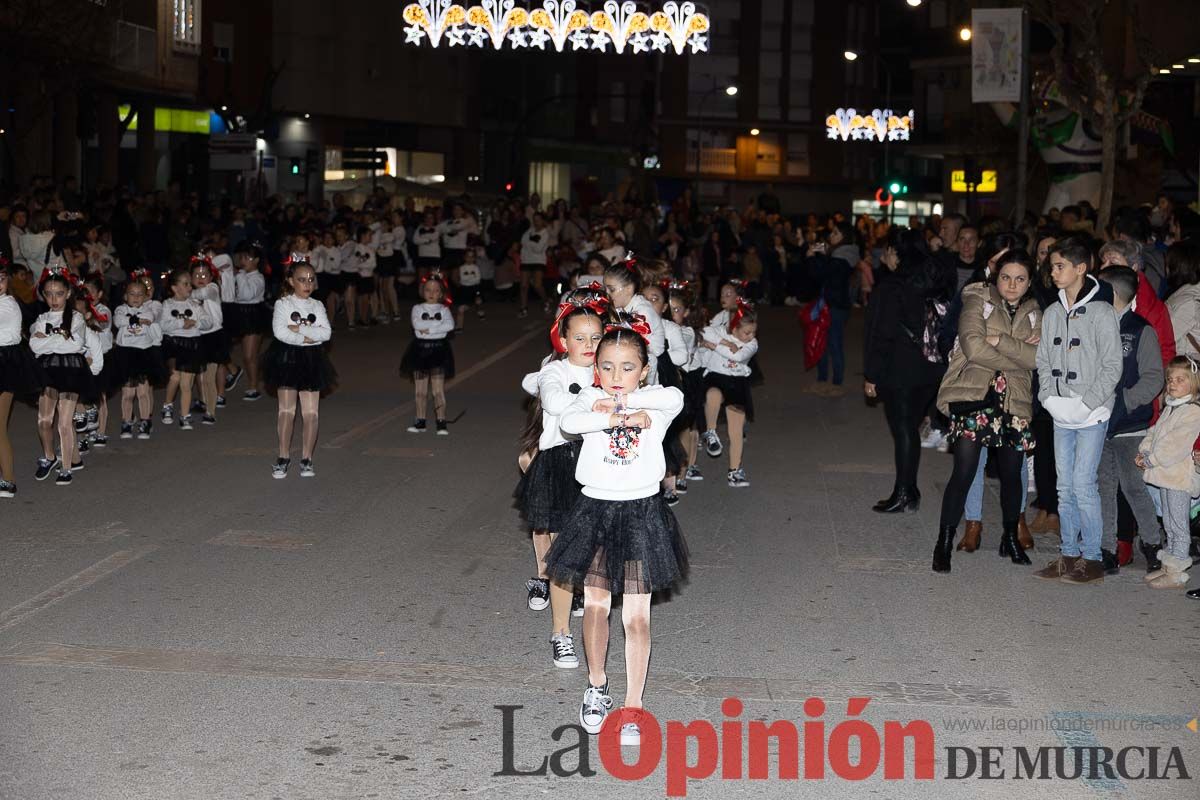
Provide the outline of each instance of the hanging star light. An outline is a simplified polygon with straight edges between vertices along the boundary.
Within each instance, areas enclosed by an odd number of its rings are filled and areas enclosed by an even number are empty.
[[[407,44],[451,47],[468,45],[479,47],[490,41],[494,49],[502,50],[506,43],[513,49],[536,47],[544,51],[548,42],[561,54],[571,42],[571,51],[592,50],[622,54],[630,44],[633,53],[666,52],[669,46],[678,54],[708,52],[710,19],[692,2],[667,1],[647,9],[634,0],[593,0],[591,12],[578,0],[453,0],[415,0],[404,7],[405,39]]]

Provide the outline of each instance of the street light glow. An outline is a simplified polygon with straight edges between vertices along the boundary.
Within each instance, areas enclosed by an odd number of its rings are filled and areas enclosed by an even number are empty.
[[[922,0],[906,0],[908,6],[915,8],[918,7],[922,4]]]
[[[844,58],[848,61],[855,61],[858,57],[857,52],[852,50],[845,50],[844,53]]]
[[[1172,68],[1175,69],[1185,69],[1185,68],[1184,64],[1172,64]]]
[[[221,107],[221,111],[223,112],[227,112],[228,110],[228,106],[226,105],[222,105]]]
[[[971,28],[967,26],[963,26],[959,31],[959,37],[963,42],[967,42],[971,40],[972,36]]]
[[[738,92],[738,87],[735,85],[730,85],[725,89],[725,93],[729,96],[736,96]]]
[[[751,136],[758,136],[760,133],[760,129],[758,128],[751,128],[749,132]]]
[[[1160,75],[1166,75],[1171,73],[1171,70],[1168,68],[1163,68],[1158,71]]]
[[[310,119],[311,115],[307,112],[303,115],[305,120],[306,120]]]
[[[1188,63],[1195,64],[1200,64],[1200,57],[1193,57],[1187,59]]]

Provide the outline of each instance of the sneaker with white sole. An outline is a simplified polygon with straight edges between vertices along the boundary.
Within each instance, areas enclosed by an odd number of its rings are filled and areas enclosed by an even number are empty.
[[[252,402],[259,400],[262,396],[260,392],[252,389],[244,392],[242,397],[243,401]]]
[[[190,431],[194,430],[193,425],[193,420],[192,415],[189,414],[179,417],[179,426],[181,431]]]
[[[70,470],[63,470],[58,473],[55,481],[55,485],[64,486],[71,484],[74,479]]]
[[[688,491],[687,479],[677,477],[674,482],[674,488],[677,495],[686,495]]]
[[[300,462],[300,477],[305,478],[315,477],[315,469],[311,459],[302,459]]]
[[[426,430],[426,419],[415,419],[412,425],[409,426],[406,430],[410,433],[424,433]]]
[[[38,464],[35,474],[35,480],[41,481],[46,480],[53,471],[61,466],[61,460],[57,458],[38,458],[37,464]]]
[[[574,645],[572,635],[568,634],[559,634],[551,638],[553,664],[559,668],[578,668],[579,660]]]
[[[86,412],[83,410],[77,410],[73,415],[73,425],[74,429],[77,434],[84,433],[87,429],[87,421]]]
[[[14,498],[18,489],[14,483],[0,479],[0,498]]]
[[[662,496],[667,506],[672,507],[678,505],[679,501],[678,494],[673,490],[667,490],[662,492]]]
[[[693,465],[688,466],[685,475],[685,480],[690,481],[703,481],[704,478],[698,466],[693,464]]]
[[[575,593],[572,598],[571,617],[583,617],[585,612],[584,595],[581,593]]]
[[[151,438],[151,433],[153,425],[151,419],[144,419],[139,421],[137,428],[137,438],[140,440],[147,440]]]
[[[85,467],[84,462],[81,460],[72,464],[69,470],[71,472],[75,472],[82,471]]]
[[[723,451],[723,445],[718,434],[715,430],[706,430],[701,435],[701,441],[705,448],[705,452],[711,457],[715,458],[720,456]]]
[[[609,686],[607,682],[601,687],[589,686],[585,691],[579,714],[580,723],[586,732],[592,735],[598,734],[606,717],[613,705],[613,701],[609,693]]]
[[[638,723],[634,722],[629,722],[622,725],[620,731],[620,742],[621,746],[636,747],[640,747],[640,727]]]
[[[728,485],[733,488],[742,488],[749,487],[750,483],[743,468],[737,468],[737,469],[729,471],[727,477]]]
[[[123,421],[121,424],[119,439],[132,439],[134,435],[134,423],[131,421]]]
[[[274,465],[272,467],[272,477],[275,479],[282,479],[286,478],[290,464],[290,459],[286,458],[278,458]]]
[[[163,404],[161,412],[161,422],[165,425],[172,425],[174,421],[174,411],[173,404]]]
[[[544,610],[549,604],[549,583],[548,579],[532,578],[526,582],[527,594],[527,604],[530,609],[537,611]]]
[[[240,369],[234,374],[227,374],[225,381],[225,392],[228,393],[233,389],[242,378],[245,371],[244,369]]]
[[[94,433],[92,435],[91,442],[94,447],[103,448],[107,446],[108,438],[105,434]]]
[[[201,418],[201,424],[211,426],[216,424],[216,418],[212,415],[208,414],[204,414]]]
[[[440,436],[446,436],[450,434],[448,429],[446,420],[436,420],[436,434]]]
[[[226,408],[226,398],[222,395],[218,395],[215,405],[217,409]]]

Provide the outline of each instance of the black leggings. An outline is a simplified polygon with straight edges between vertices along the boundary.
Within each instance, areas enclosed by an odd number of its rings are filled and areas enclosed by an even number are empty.
[[[1058,515],[1057,476],[1053,449],[1053,445],[1039,447],[1034,458],[1034,472],[1037,497],[1033,505],[1049,514]],[[1031,423],[1031,429],[1036,441],[1040,443],[1052,443],[1054,435],[1052,418],[1043,412],[1035,414]]]
[[[940,523],[942,527],[957,527],[963,515],[966,499],[976,474],[983,447],[977,442],[960,437],[953,447],[953,471],[947,483],[943,498]],[[1021,479],[1022,452],[1012,447],[998,447],[992,449],[988,463],[995,463],[1001,486],[1001,498],[1002,518],[1006,525],[1016,523],[1020,515],[1022,494]]]
[[[894,453],[896,476],[896,487],[904,489],[916,487],[918,470],[921,452],[919,429],[929,404],[938,390],[937,383],[903,388],[878,387],[878,393],[883,402],[886,419],[894,442]]]

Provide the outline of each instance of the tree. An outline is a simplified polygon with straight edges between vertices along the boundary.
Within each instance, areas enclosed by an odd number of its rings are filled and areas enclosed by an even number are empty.
[[[1147,87],[1152,77],[1156,53],[1142,26],[1140,0],[1025,0],[1033,16],[1050,30],[1054,38],[1051,56],[1060,94],[1067,106],[1101,133],[1101,191],[1096,232],[1106,229],[1112,212],[1118,138],[1121,129],[1141,108]],[[1116,52],[1104,52],[1105,20],[1113,21],[1113,15],[1118,16],[1123,46]],[[1126,68],[1125,50],[1131,40],[1137,67],[1131,76]]]

